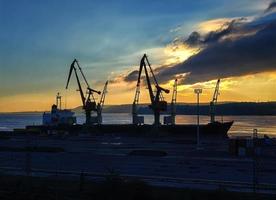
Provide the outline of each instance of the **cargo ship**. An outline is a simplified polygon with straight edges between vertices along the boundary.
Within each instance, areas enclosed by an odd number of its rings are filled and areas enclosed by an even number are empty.
[[[197,124],[185,124],[165,125],[161,125],[157,127],[153,125],[147,124],[140,125],[132,124],[105,124],[89,125],[89,126],[78,124],[69,125],[67,124],[60,124],[54,126],[46,125],[30,126],[26,126],[26,131],[49,134],[50,133],[63,133],[76,134],[84,132],[91,134],[105,134],[133,136],[180,136],[192,138],[195,138],[197,134]],[[228,138],[227,132],[232,127],[233,121],[228,122],[217,122],[199,125],[199,132],[201,137]]]
[[[72,113],[67,111],[62,112],[62,109],[57,109],[57,105],[53,105],[52,108],[51,114],[44,114],[43,119],[43,124],[39,126],[27,126],[25,130],[35,130],[44,133],[58,132],[79,133],[84,131],[93,134],[133,135],[137,136],[168,135],[174,135],[192,137],[196,137],[198,132],[200,133],[201,137],[209,137],[213,136],[217,138],[223,138],[227,137],[227,133],[233,124],[233,121],[225,122],[219,122],[215,120],[215,106],[218,100],[220,79],[217,82],[212,101],[210,103],[210,123],[206,124],[193,124],[176,124],[175,122],[176,110],[175,109],[177,93],[177,79],[175,79],[173,88],[172,99],[169,112],[167,110],[167,103],[163,97],[162,92],[169,93],[169,90],[164,88],[159,85],[146,55],[145,53],[140,61],[140,65],[138,73],[136,89],[134,100],[132,106],[132,124],[102,124],[102,111],[107,91],[108,82],[106,82],[102,92],[91,88],[76,58],[71,64],[67,81],[66,88],[67,90],[71,76],[74,71],[75,74],[82,103],[83,110],[85,111],[86,121],[84,125],[77,124]],[[138,113],[141,80],[143,78],[149,92],[150,102],[149,108],[153,111],[154,117],[154,124],[144,124],[144,120],[143,116],[139,116],[139,111]],[[58,113],[67,113],[59,122],[52,120]],[[80,73],[87,87],[87,91],[83,91],[78,73]],[[170,113],[166,116],[164,116],[163,125],[160,121],[160,113]],[[94,97],[95,94],[101,95],[99,103],[97,103]],[[203,91],[200,89],[196,89],[195,92],[198,96]],[[141,79],[141,75],[143,70],[145,71],[145,76]],[[152,86],[153,84],[155,87],[155,92]],[[198,99],[198,107],[199,109],[199,97]],[[92,115],[93,111],[97,115]],[[198,109],[198,117],[200,114]]]

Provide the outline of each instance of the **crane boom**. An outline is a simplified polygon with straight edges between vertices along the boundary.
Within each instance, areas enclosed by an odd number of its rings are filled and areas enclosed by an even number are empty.
[[[91,119],[91,123],[103,124],[102,123],[102,110],[104,105],[105,97],[107,92],[107,88],[108,82],[107,80],[104,86],[100,100],[97,105],[97,116],[92,117]]]
[[[108,82],[107,80],[104,86],[100,100],[99,104],[98,102],[99,108],[98,112],[100,112],[101,114],[104,105],[105,99],[105,98],[107,91]]]
[[[79,64],[77,60],[75,58],[75,60],[80,72],[81,72],[83,78],[87,86],[87,88],[90,88],[89,84],[82,70],[82,69]]]
[[[133,124],[137,124],[135,125],[139,124],[139,125],[144,123],[144,117],[142,116],[138,116],[138,110],[137,106],[139,102],[140,90],[140,84],[137,84],[134,100],[132,106],[132,120]]]
[[[210,119],[211,123],[215,122],[215,106],[216,106],[219,94],[219,91],[220,79],[218,79],[216,85],[215,90],[214,92],[212,101],[210,103]]]
[[[165,111],[167,108],[167,102],[162,100],[161,102],[160,99],[160,95],[162,98],[162,92],[169,93],[169,90],[165,89],[160,86],[159,85],[152,69],[149,61],[146,54],[144,54],[140,62],[140,66],[139,69],[135,96],[133,104],[132,115],[133,113],[133,118],[134,120],[137,116],[137,105],[139,101],[140,87],[141,78],[141,74],[144,68],[146,78],[146,82],[149,92],[150,100],[151,102],[150,107],[153,111],[155,117],[154,122],[155,126],[160,124],[160,113],[161,111]],[[150,73],[153,78],[155,87],[157,91],[156,90],[156,94],[154,94],[151,83],[149,73]],[[147,65],[149,69],[149,71],[148,72]]]
[[[219,91],[220,79],[217,80],[217,81],[215,90],[213,96],[213,100],[211,101],[216,102],[217,102],[218,97],[219,93]]]
[[[149,61],[147,56],[145,55],[147,54],[144,54],[146,61],[149,67],[151,73],[154,80],[155,85],[158,85],[157,80],[155,76],[151,67],[151,65]]]
[[[177,79],[175,79],[173,87],[173,91],[171,103],[170,111],[170,115],[168,116],[164,116],[164,124],[169,125],[175,125],[176,108],[175,105],[176,105],[177,93]]]
[[[86,78],[77,60],[75,59],[74,59],[70,67],[69,73],[66,85],[66,89],[68,89],[68,87],[71,77],[73,71],[73,69],[75,74],[78,86],[78,90],[79,90],[83,107],[84,111],[85,109],[86,119],[86,124],[90,124],[91,122],[91,112],[93,111],[97,111],[96,104],[93,94],[93,92],[98,93],[96,94],[101,94],[101,92],[99,91],[97,91],[91,88],[90,87]],[[78,69],[80,72],[85,82],[87,87],[87,92],[85,93],[89,94],[85,97],[80,81],[77,70]],[[75,63],[77,66],[78,67],[76,69]],[[92,95],[92,100],[94,101],[91,101],[91,97]]]
[[[72,63],[70,67],[69,73],[66,85],[66,89],[68,89],[68,87],[71,76],[73,69],[75,68],[74,65],[76,58]]]
[[[171,105],[171,111],[172,115],[175,115],[176,109],[175,111],[175,107],[177,96],[177,81],[178,81],[176,78],[173,86],[173,91]]]
[[[150,80],[148,72],[146,66],[145,62],[143,62],[143,64],[145,72],[147,85],[149,92],[151,102],[153,103],[155,98],[154,95]]]
[[[73,69],[76,77],[76,78],[78,86],[78,89],[80,93],[82,104],[84,108],[85,106],[85,98],[83,90],[78,76],[77,70],[75,66],[75,63],[77,63],[77,61],[75,58],[70,67],[70,68],[68,77],[66,87],[67,90],[68,88],[68,87],[70,80]]]

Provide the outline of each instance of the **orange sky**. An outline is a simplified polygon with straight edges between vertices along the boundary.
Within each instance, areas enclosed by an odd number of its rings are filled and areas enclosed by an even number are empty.
[[[219,101],[251,101],[255,102],[260,101],[276,101],[276,93],[274,92],[276,87],[276,71],[274,72],[268,72],[238,77],[232,77],[222,80],[221,83]],[[49,110],[52,104],[55,103],[55,96],[57,92],[60,92],[63,97],[63,107],[72,108],[79,106],[81,102],[80,100],[79,93],[74,90],[77,86],[74,79],[74,82],[68,91],[64,89],[52,89],[28,93],[15,94],[7,96],[0,97],[0,112],[34,111],[44,111]],[[131,83],[127,83],[122,80],[123,74],[127,74],[131,70],[138,69],[139,59],[134,61],[134,67],[130,67],[127,71],[122,71],[116,74],[110,73],[108,72],[111,79],[115,80],[115,82],[109,84],[106,100],[106,104],[130,104],[133,100],[135,92],[135,82]],[[144,49],[146,53],[155,59],[162,58],[162,62],[160,62],[156,65],[152,63],[153,68],[157,68],[161,65],[171,65],[182,62],[192,55],[197,53],[199,50],[188,47],[182,44],[175,44],[173,45],[168,45],[162,48],[159,47],[155,49]],[[201,96],[201,102],[208,102],[211,100],[216,82],[216,79],[208,82],[191,85],[180,85],[178,88],[178,102],[195,102],[196,99],[193,91],[195,87],[199,87],[203,89],[203,93]],[[207,21],[198,24],[199,29],[203,32],[207,32],[211,30],[215,30],[222,26],[225,22],[231,19],[219,19]],[[140,102],[145,103],[149,101],[147,88],[142,88]],[[172,89],[173,81],[163,85],[165,88]],[[165,96],[167,102],[171,101],[171,94]],[[97,89],[102,90],[100,84]],[[88,73],[86,77],[90,77]]]
[[[276,87],[276,72],[267,72],[258,74],[232,78],[228,78],[221,81],[219,101],[251,101],[255,102],[262,101],[272,101],[276,99],[276,93],[274,92]],[[1,98],[0,111],[3,112],[32,111],[44,111],[49,110],[51,105],[55,102],[55,91],[50,91],[45,93],[40,93],[16,95],[3,98]],[[184,102],[189,102],[193,103],[197,100],[193,91],[196,86],[197,87],[203,88],[203,93],[201,96],[201,102],[209,102],[212,96],[216,82],[216,80],[204,83],[186,86],[178,86],[178,96],[177,100],[179,103]],[[130,86],[123,83],[116,84],[110,84],[106,99],[106,104],[127,104],[132,103],[134,97],[135,89],[133,89],[134,83]],[[65,101],[67,108],[73,108],[79,106],[81,102],[78,92],[73,90],[69,91],[62,91],[63,99],[63,105],[65,108]],[[148,94],[148,90],[143,87],[140,97],[140,102],[145,103],[149,101]],[[171,94],[164,96],[169,103],[171,100]],[[172,84],[168,84],[164,86],[172,90]]]

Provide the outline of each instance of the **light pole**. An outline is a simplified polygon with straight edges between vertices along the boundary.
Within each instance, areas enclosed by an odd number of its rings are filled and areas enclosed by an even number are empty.
[[[197,149],[201,148],[200,147],[200,141],[199,130],[200,132],[199,127],[199,113],[200,115],[199,110],[199,96],[202,92],[202,89],[198,88],[196,89],[194,89],[194,93],[197,94]]]
[[[258,131],[257,129],[253,129],[253,135],[252,139],[253,147],[253,192],[256,193],[258,184],[258,159],[257,155],[258,157],[258,152],[256,152],[256,146],[258,149],[258,142],[257,144],[258,136]]]

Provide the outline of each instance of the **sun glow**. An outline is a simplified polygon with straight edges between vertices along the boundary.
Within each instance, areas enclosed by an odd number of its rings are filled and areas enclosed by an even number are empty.
[[[268,72],[256,74],[237,77],[233,77],[221,79],[219,101],[251,101],[255,102],[262,101],[270,101],[276,98],[276,94],[270,91],[274,91],[276,87],[276,71],[274,72]],[[187,102],[191,103],[195,102],[195,97],[193,92],[194,88],[202,88],[203,92],[201,96],[201,102],[208,102],[211,100],[215,87],[217,80],[211,80],[211,81],[189,85],[184,85],[182,84],[178,85],[178,102]],[[163,86],[166,88],[172,89],[172,86],[175,80],[172,80]],[[167,95],[165,99],[170,100],[171,94]]]
[[[147,53],[153,68],[156,69],[159,67],[170,67],[183,62],[201,51],[201,49],[187,45],[183,40],[176,40],[168,45],[145,49],[123,58],[134,64],[131,66],[122,66],[122,71],[110,72],[110,81],[108,87],[108,93],[106,99],[106,104],[112,105],[117,104],[128,104],[132,103],[134,97],[136,86],[136,81],[128,82],[124,80],[125,75],[134,70],[138,70],[140,59],[144,53]],[[257,74],[226,78],[221,80],[219,101],[272,101],[276,99],[276,93],[274,92],[276,87],[276,71],[271,72],[266,72]],[[42,111],[49,110],[51,106],[55,101],[56,92],[60,91],[62,95],[67,96],[63,101],[67,108],[73,108],[81,105],[81,101],[78,92],[71,90],[66,93],[57,89],[57,91],[43,91],[43,93],[30,93],[13,95],[13,96],[0,97],[0,112],[33,111]],[[208,102],[211,100],[217,80],[211,80],[206,82],[189,85],[184,85],[183,81],[188,73],[184,74],[175,74],[168,83],[161,84],[165,88],[170,89],[170,94],[164,95],[167,101],[170,102],[175,78],[178,78],[178,96],[177,100],[179,103],[184,102],[191,103],[195,102],[194,88],[199,87],[203,89],[203,93],[201,96],[201,102]],[[225,29],[230,22],[236,18],[222,18],[206,21],[201,23],[197,26],[200,34],[206,34],[211,31]],[[141,94],[140,103],[149,103],[148,91],[144,85],[141,89]],[[237,34],[231,34],[227,39],[236,39],[241,36]],[[242,33],[242,36],[254,34],[254,32]],[[101,90],[103,83],[100,83],[98,89]],[[123,69],[129,69],[127,71]]]
[[[165,63],[165,65],[171,65],[180,63],[186,60],[191,56],[199,52],[199,49],[197,48],[192,48],[187,45],[183,43],[177,43],[167,46],[164,50],[164,51],[168,58],[167,59]]]
[[[205,21],[203,22],[198,25],[199,32],[203,34],[210,33],[208,32],[215,31],[220,29],[224,29],[226,28],[228,23],[229,23],[236,18],[218,18],[220,19],[216,19]]]

